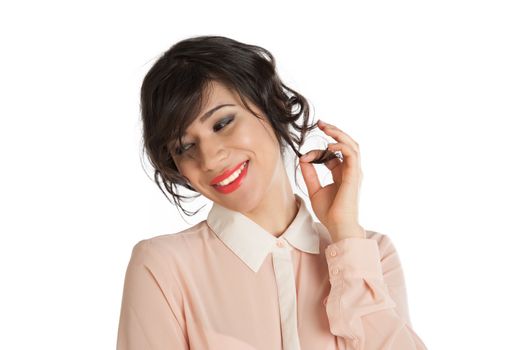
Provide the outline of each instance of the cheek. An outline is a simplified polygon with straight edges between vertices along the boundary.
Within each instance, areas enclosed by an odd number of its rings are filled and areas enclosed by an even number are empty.
[[[255,152],[258,147],[258,134],[255,129],[255,125],[251,123],[247,123],[242,126],[236,129],[234,133],[229,136],[233,142],[231,145],[233,147],[242,150],[246,150],[250,151]]]
[[[264,152],[268,152],[276,145],[277,141],[271,126],[262,121],[256,120],[246,124],[236,132],[236,139],[239,146],[252,150],[256,153],[263,151]]]
[[[193,178],[192,173],[192,172],[189,166],[179,163],[177,166],[177,168],[181,176],[187,180],[185,181],[191,182],[192,178]]]

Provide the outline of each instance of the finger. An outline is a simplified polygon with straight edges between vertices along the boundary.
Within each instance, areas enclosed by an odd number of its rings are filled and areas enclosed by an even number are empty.
[[[326,149],[320,150],[321,149],[317,149],[306,152],[303,156],[299,158],[300,162],[307,162],[316,164],[320,164],[322,163],[326,165],[327,167],[327,163],[331,160],[338,157],[342,158],[340,157],[342,156],[337,153],[333,153]],[[333,167],[329,167],[330,170]],[[337,164],[339,163],[335,163],[333,164]]]
[[[335,126],[330,124],[324,123],[320,124],[319,125],[320,129],[329,136],[335,139],[336,141],[348,144],[349,145],[357,152],[359,151],[359,145],[352,137]]]
[[[343,158],[343,164],[342,162],[344,172],[349,172],[349,176],[360,170],[359,154],[347,144],[343,143],[333,143],[328,145],[328,149],[333,152],[338,151],[342,152]],[[350,181],[349,177],[345,176],[345,174],[341,174],[343,178],[347,178]]]
[[[321,189],[321,184],[320,184],[316,170],[313,164],[306,162],[300,162],[300,166],[303,176],[308,192],[310,199],[317,192]]]
[[[334,158],[324,163],[331,172],[333,179],[333,180],[336,184],[340,184],[341,182],[342,176],[342,172],[341,165],[343,161],[338,158]]]
[[[309,162],[321,156],[321,155],[324,151],[325,150],[315,149],[309,151],[299,158],[300,162]]]
[[[342,164],[343,160],[339,158],[333,158],[323,163],[331,172],[334,182],[338,184],[341,182],[342,174],[341,168],[337,167]],[[315,149],[305,153],[304,157],[300,157],[300,162],[304,162],[308,163],[318,157],[327,150],[321,150]]]

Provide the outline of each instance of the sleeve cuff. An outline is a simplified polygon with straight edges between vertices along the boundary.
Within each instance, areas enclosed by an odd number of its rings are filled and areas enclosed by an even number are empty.
[[[383,276],[378,245],[376,239],[349,237],[330,244],[326,247],[325,252],[331,281],[339,280],[345,277],[354,278],[361,278],[366,277],[383,279]]]

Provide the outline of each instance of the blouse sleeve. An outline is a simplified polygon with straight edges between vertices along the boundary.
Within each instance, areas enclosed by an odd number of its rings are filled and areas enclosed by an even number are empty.
[[[174,297],[177,293],[170,292],[173,288],[168,283],[167,274],[159,255],[154,249],[150,240],[142,240],[134,246],[126,272],[125,277],[117,340],[117,350],[189,350],[185,329],[184,318]]]
[[[331,288],[326,303],[326,309],[331,333],[343,338],[346,350],[427,350],[426,346],[412,328],[409,317],[403,272],[400,260],[393,244],[387,235],[381,235],[379,241],[374,238],[346,238],[328,245],[325,250],[328,265]]]

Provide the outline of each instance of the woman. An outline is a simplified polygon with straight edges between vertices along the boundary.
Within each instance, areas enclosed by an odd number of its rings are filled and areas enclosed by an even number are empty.
[[[181,195],[177,186],[186,188],[214,202],[206,219],[183,231],[142,240],[134,246],[126,273],[116,348],[120,350],[145,349],[265,349],[305,350],[338,349],[427,349],[410,324],[402,267],[395,248],[387,235],[363,229],[358,220],[358,195],[362,175],[358,144],[347,134],[335,126],[319,121],[309,126],[309,108],[305,98],[282,83],[277,75],[273,56],[266,49],[218,36],[201,36],[180,41],[163,54],[146,75],[141,90],[144,148],[155,169],[155,181],[164,193],[163,187],[186,214],[180,202],[190,197]],[[302,197],[293,192],[286,171],[283,155],[288,146],[301,158],[299,162],[313,210],[320,222],[312,218]],[[305,134],[317,127],[337,141],[324,150],[313,150],[302,156],[298,149],[304,142]],[[334,183],[321,188],[313,163],[323,163],[331,170]]]

